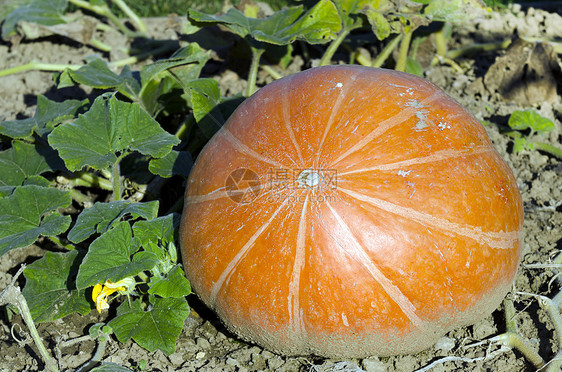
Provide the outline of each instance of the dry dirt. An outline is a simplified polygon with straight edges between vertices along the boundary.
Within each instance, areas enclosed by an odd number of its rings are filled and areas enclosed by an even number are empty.
[[[560,348],[550,319],[533,298],[518,292],[541,294],[552,298],[561,287],[553,280],[558,272],[551,268],[527,268],[528,264],[548,264],[562,249],[562,164],[560,159],[537,151],[513,153],[510,141],[499,132],[497,125],[504,125],[513,110],[532,108],[555,122],[557,128],[543,140],[560,147],[562,135],[562,106],[560,80],[560,64],[556,54],[546,47],[518,42],[514,48],[469,55],[457,61],[463,69],[461,73],[446,64],[426,68],[425,77],[439,85],[480,119],[493,122],[486,127],[495,146],[512,168],[524,201],[525,215],[522,262],[510,296],[515,299],[519,331],[546,360],[550,360]],[[168,357],[161,352],[148,352],[132,342],[122,344],[114,340],[110,342],[103,359],[136,370],[146,361],[146,371],[416,371],[435,363],[430,371],[531,371],[535,369],[519,352],[503,348],[495,343],[484,342],[479,346],[465,347],[500,334],[505,330],[503,313],[501,308],[477,324],[450,332],[435,347],[415,355],[342,361],[321,359],[313,357],[286,358],[245,343],[228,334],[217,319],[192,296],[188,297],[193,310],[177,343],[177,351]],[[456,46],[515,37],[548,38],[562,37],[562,7],[548,11],[514,8],[456,29],[451,45]],[[33,116],[37,94],[43,94],[55,100],[86,97],[91,93],[80,88],[53,89],[51,73],[33,71],[0,78],[0,121]],[[81,63],[84,57],[96,52],[89,48],[56,38],[45,38],[16,45],[0,44],[0,69],[25,63],[33,59],[53,63]],[[4,312],[0,315],[0,371],[34,371],[44,369],[31,342],[19,342],[11,335],[12,325],[22,323],[17,315],[10,322]],[[59,342],[86,334],[90,325],[104,320],[105,316],[93,311],[86,317],[70,316],[53,323],[39,325],[40,333],[51,349],[56,350]],[[37,246],[15,250],[0,258],[0,290],[6,286],[22,262],[31,262],[44,253],[39,241]],[[243,70],[216,60],[207,72],[218,78],[225,94],[233,94],[244,90]],[[73,346],[59,349],[62,370],[74,370],[91,358],[95,350],[94,342],[83,342]],[[159,38],[178,39],[178,33],[164,20],[153,20],[149,22],[152,36]],[[503,88],[503,80],[510,76],[506,69],[518,74],[517,94]],[[302,68],[302,60],[296,58],[290,69],[296,71]],[[261,84],[268,78],[261,74]],[[125,41],[111,40],[116,45]],[[12,329],[19,334],[18,326]]]

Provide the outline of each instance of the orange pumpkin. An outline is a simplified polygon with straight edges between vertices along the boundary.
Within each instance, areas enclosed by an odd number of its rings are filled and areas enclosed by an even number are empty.
[[[354,66],[330,66],[311,69],[270,83],[244,102],[198,156],[188,181],[180,233],[183,260],[188,278],[201,300],[218,314],[231,332],[283,355],[313,354],[340,358],[393,355],[420,351],[433,345],[438,338],[457,327],[474,323],[495,310],[510,288],[518,266],[523,215],[521,199],[512,172],[492,146],[480,122],[435,85],[419,77],[395,71]]]

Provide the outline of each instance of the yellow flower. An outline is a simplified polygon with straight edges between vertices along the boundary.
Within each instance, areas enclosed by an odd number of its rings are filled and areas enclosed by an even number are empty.
[[[127,277],[115,283],[108,280],[103,284],[99,283],[94,286],[92,293],[92,300],[95,302],[97,310],[100,314],[102,310],[107,310],[109,307],[108,300],[108,296],[116,292],[120,293],[125,294],[131,293],[135,286],[135,281],[133,277]]]

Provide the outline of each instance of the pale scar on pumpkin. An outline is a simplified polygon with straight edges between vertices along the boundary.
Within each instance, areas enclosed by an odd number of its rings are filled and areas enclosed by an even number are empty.
[[[329,168],[334,168],[337,164],[350,155],[362,149],[372,141],[394,127],[401,124],[415,114],[416,108],[409,106],[402,110],[395,115],[378,123],[373,131],[369,133],[363,138],[337,158],[331,162]],[[444,96],[441,92],[436,92],[426,98],[421,103],[423,106],[428,105]]]

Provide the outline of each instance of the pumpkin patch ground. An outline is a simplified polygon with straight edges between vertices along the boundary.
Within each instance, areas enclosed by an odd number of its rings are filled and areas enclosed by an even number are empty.
[[[552,261],[562,250],[562,160],[546,151],[529,148],[519,149],[520,142],[503,132],[513,112],[531,109],[554,123],[555,129],[540,135],[540,142],[562,148],[562,79],[560,54],[547,44],[529,43],[531,39],[550,39],[562,36],[562,7],[553,6],[545,10],[515,6],[453,30],[450,48],[513,38],[510,48],[460,56],[453,65],[445,63],[430,66],[431,48],[421,42],[417,54],[422,63],[425,78],[443,90],[482,122],[493,146],[512,170],[522,199],[524,212],[520,263],[509,298],[514,300],[517,331],[547,363],[562,349],[551,318],[533,295],[555,296],[562,286],[556,279],[559,272]],[[114,363],[130,370],[161,371],[425,371],[535,371],[533,363],[519,351],[510,349],[490,340],[506,331],[503,305],[475,324],[454,329],[438,339],[435,345],[414,354],[356,359],[341,359],[312,356],[285,356],[243,341],[225,327],[219,318],[192,293],[187,297],[191,310],[177,341],[175,351],[168,355],[161,351],[150,352],[132,341],[121,343],[114,339],[110,340],[101,361]],[[31,71],[0,78],[0,121],[33,117],[40,93],[55,101],[93,97],[97,91],[74,87],[56,89],[52,88],[52,74],[48,72]],[[84,316],[73,314],[56,321],[39,324],[38,329],[47,346],[59,360],[61,371],[74,370],[91,359],[97,350],[94,341],[79,342],[62,347],[60,342],[84,336],[92,325],[116,313],[113,304],[109,311],[101,314],[94,310]],[[32,41],[22,41],[17,44],[0,43],[0,70],[36,59],[51,63],[82,63],[84,57],[97,52],[93,49],[55,37],[47,37]],[[23,338],[25,326],[20,316],[4,311],[0,314],[0,371],[42,371],[44,366],[33,343]],[[236,64],[236,56],[224,55],[224,47],[217,44],[205,74],[217,80],[222,95],[231,96],[245,91],[247,67]],[[0,257],[0,291],[8,285],[22,263],[30,264],[44,255],[54,244],[46,239],[40,239],[31,246],[12,250]],[[156,39],[185,40],[178,32],[174,18],[146,20],[150,35]],[[231,198],[241,203],[251,202],[257,195],[235,193],[241,179],[252,185],[258,175],[249,172],[225,177],[225,188]],[[304,54],[295,56],[282,74],[296,73],[311,65]],[[316,185],[322,176],[305,170],[297,180],[302,185]],[[256,80],[261,87],[273,81],[270,75],[261,70]],[[118,39],[103,40],[114,46],[117,54],[126,41]],[[515,76],[518,83],[509,85]],[[87,194],[94,200],[100,196]],[[17,281],[23,287],[24,279]],[[522,135],[530,134],[526,128]]]

